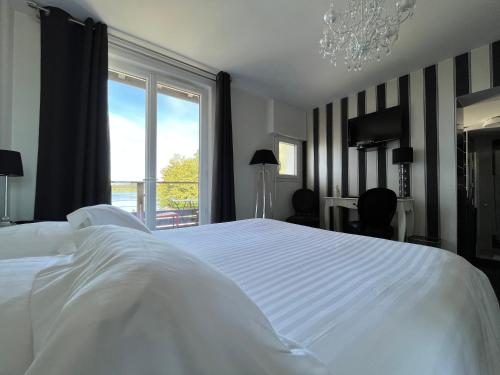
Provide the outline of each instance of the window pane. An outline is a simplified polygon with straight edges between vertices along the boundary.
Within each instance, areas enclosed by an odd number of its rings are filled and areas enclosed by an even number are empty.
[[[297,146],[295,144],[279,141],[279,163],[280,161],[279,174],[282,175],[288,175],[297,176],[297,159],[296,154],[297,150]]]
[[[137,215],[144,221],[144,187],[145,169],[146,105],[146,80],[120,72],[110,71],[108,78],[108,100],[110,135],[112,195],[112,204]]]
[[[156,228],[163,229],[198,225],[199,187],[199,165],[200,97],[196,94],[177,89],[163,84],[157,84],[157,181],[156,198],[157,207],[156,220]]]

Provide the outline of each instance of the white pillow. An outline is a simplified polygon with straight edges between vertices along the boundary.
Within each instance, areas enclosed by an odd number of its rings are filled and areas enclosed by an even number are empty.
[[[135,216],[117,207],[111,205],[101,204],[102,205],[90,206],[81,208],[67,215],[67,219],[72,228],[76,230],[85,228],[90,226],[109,225],[114,225],[139,230],[147,233],[151,233],[149,229]]]
[[[26,257],[55,255],[59,253],[59,249],[66,244],[71,243],[72,235],[74,231],[67,222],[42,222],[28,224],[18,225],[0,228],[0,259],[8,259]]]

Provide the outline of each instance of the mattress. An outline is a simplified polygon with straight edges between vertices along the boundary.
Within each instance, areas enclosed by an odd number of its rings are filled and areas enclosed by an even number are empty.
[[[276,330],[282,335],[303,345],[325,363],[335,375],[360,374],[416,374],[500,374],[500,313],[497,299],[486,276],[460,257],[443,250],[410,244],[320,230],[271,220],[255,219],[169,231],[154,232],[155,236],[199,257],[235,281],[262,310]]]

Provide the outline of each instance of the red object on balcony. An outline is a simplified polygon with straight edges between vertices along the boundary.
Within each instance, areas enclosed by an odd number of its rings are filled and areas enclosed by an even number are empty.
[[[178,228],[179,226],[179,215],[177,212],[173,211],[168,211],[166,212],[161,212],[157,213],[156,217],[157,221],[159,219],[166,219],[171,218],[172,220],[172,228]]]

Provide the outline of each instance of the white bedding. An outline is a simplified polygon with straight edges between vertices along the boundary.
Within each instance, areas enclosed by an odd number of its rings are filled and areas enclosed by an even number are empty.
[[[150,234],[131,229],[112,226],[94,226],[74,233],[75,253],[71,255],[35,259],[31,258],[0,262],[0,277],[10,282],[10,290],[0,288],[0,326],[0,349],[6,349],[7,353],[0,353],[0,374],[51,375],[136,375],[140,374],[161,375],[206,375],[258,374],[289,375],[329,375],[327,367],[298,345],[277,335],[267,319],[253,302],[229,279],[196,257],[156,239]],[[7,355],[15,357],[14,364]]]
[[[42,222],[11,226],[0,228],[0,259],[8,259],[28,257],[37,257],[42,256],[57,255],[59,251],[69,251],[68,247],[63,249],[61,247],[67,245],[72,236],[74,231],[67,222]]]
[[[200,257],[231,278],[254,300],[280,334],[304,345],[329,367],[335,375],[371,374],[400,375],[450,374],[457,375],[500,374],[500,312],[497,300],[486,276],[463,259],[446,251],[409,244],[325,231],[269,220],[248,220],[172,231],[157,231],[154,235]]]
[[[333,375],[409,375],[418,374],[489,375],[500,374],[500,309],[489,282],[483,274],[461,258],[443,250],[313,229],[270,220],[249,220],[238,222],[167,231],[155,232],[154,236],[166,242],[166,249],[179,248],[205,261],[231,279],[258,305],[273,327],[281,336],[298,343],[327,365]],[[43,367],[52,362],[69,366],[73,363],[81,363],[71,374],[89,374],[83,363],[94,364],[85,355],[95,350],[114,359],[120,353],[136,352],[129,347],[108,349],[108,339],[115,344],[119,330],[116,326],[131,317],[133,332],[161,332],[166,326],[162,318],[172,305],[173,299],[162,308],[141,310],[139,315],[129,315],[131,305],[117,309],[115,304],[135,300],[150,305],[149,293],[142,295],[137,280],[149,279],[136,264],[155,266],[162,247],[150,253],[142,250],[139,239],[148,239],[150,235],[127,229],[131,237],[89,236],[93,241],[85,251],[99,248],[102,254],[96,264],[89,256],[61,256],[0,260],[0,375],[29,374],[66,374],[64,367],[55,372]],[[149,290],[160,291],[170,269],[166,267],[158,274],[160,283],[146,284]],[[162,348],[165,342],[179,344],[171,335],[161,334],[163,344],[152,346]],[[190,358],[194,344],[185,346],[181,354]],[[78,302],[83,309],[71,307],[61,309],[68,301]],[[173,350],[165,349],[165,361],[172,363]],[[114,288],[108,300],[101,295],[110,285]],[[204,308],[197,308],[193,316],[203,319]],[[321,371],[321,366],[310,359],[314,371]],[[112,249],[113,256],[106,260],[107,248]],[[114,367],[107,372],[125,374]],[[184,306],[196,306],[196,301],[189,301]],[[213,307],[232,308],[221,303]],[[79,232],[73,235],[78,243],[80,237]],[[128,250],[122,259],[120,249]],[[39,361],[33,365],[33,352]],[[149,371],[153,374],[173,373]],[[148,350],[141,359],[148,359]],[[114,318],[119,311],[120,321]],[[206,352],[198,347],[198,354]],[[121,282],[113,286],[114,279]]]

